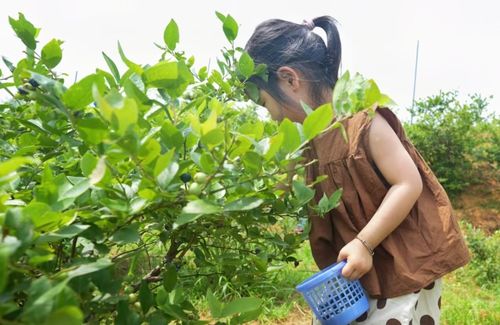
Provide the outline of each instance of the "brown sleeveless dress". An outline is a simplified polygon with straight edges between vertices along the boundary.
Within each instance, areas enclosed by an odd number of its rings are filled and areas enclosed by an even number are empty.
[[[419,290],[440,277],[466,264],[471,258],[456,220],[447,194],[420,154],[406,136],[399,120],[389,109],[384,107],[376,110],[386,119],[397,135],[417,166],[423,181],[422,193],[404,221],[374,249],[373,268],[359,280],[370,296],[376,298],[391,298]],[[368,131],[372,120],[366,112],[359,112],[343,122],[348,138],[347,143],[337,128],[314,139],[309,149],[303,153],[307,160],[317,159],[319,161],[306,169],[306,182],[311,183],[318,175],[328,175],[327,179],[315,185],[317,203],[324,193],[329,196],[339,188],[343,188],[343,193],[339,207],[331,211],[322,218],[310,212],[311,229],[309,235],[312,254],[318,267],[322,269],[336,261],[340,249],[354,238],[368,222],[380,205],[390,186],[376,166],[370,154],[368,143]]]

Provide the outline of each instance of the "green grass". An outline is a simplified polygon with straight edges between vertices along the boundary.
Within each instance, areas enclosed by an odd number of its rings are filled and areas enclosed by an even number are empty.
[[[291,263],[288,263],[283,269],[279,270],[271,277],[269,282],[272,283],[272,287],[267,287],[265,291],[258,290],[256,293],[260,293],[265,300],[264,307],[264,311],[258,320],[264,324],[268,324],[278,320],[289,319],[291,314],[296,314],[300,309],[309,314],[309,308],[307,304],[300,294],[294,289],[298,284],[318,271],[313,259],[309,246],[309,242],[306,241],[297,252],[296,257],[301,263],[296,267]]]
[[[442,315],[441,319],[443,324],[470,324],[493,325],[500,324],[500,287],[497,285],[490,288],[481,288],[476,284],[472,275],[473,272],[471,264],[445,277],[442,301]]]

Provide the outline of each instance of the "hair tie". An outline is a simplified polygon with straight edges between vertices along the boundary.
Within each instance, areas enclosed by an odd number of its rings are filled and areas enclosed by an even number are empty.
[[[308,29],[312,31],[316,26],[315,25],[313,21],[314,20],[308,20],[304,19],[302,24],[306,26]]]

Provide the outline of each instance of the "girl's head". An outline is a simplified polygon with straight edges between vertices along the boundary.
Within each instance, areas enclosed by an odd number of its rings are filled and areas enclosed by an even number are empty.
[[[279,120],[285,117],[300,122],[305,118],[305,114],[300,104],[300,100],[312,107],[316,107],[331,99],[331,92],[338,78],[339,67],[341,59],[341,43],[335,19],[329,16],[320,16],[307,23],[299,24],[277,19],[268,20],[258,25],[244,48],[257,64],[262,63],[267,65],[268,77],[267,82],[258,76],[253,76],[248,80],[258,86],[260,97],[260,104],[268,108],[273,118]],[[326,33],[327,45],[320,36],[311,30],[315,27],[321,27]]]

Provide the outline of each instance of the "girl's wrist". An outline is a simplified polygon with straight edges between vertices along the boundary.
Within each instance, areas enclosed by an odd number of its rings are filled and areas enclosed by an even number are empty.
[[[354,237],[363,244],[363,245],[372,257],[374,254],[374,250],[371,245],[370,246],[368,242],[363,239],[358,236]]]

